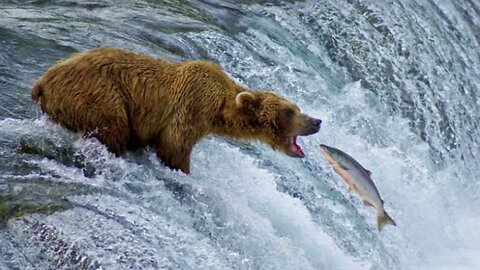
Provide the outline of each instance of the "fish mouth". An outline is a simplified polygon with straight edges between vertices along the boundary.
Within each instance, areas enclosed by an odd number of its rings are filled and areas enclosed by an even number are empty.
[[[297,143],[297,136],[294,136],[289,139],[289,144],[288,149],[286,152],[287,155],[291,157],[298,158],[304,158],[305,156],[305,155],[302,149]]]
[[[319,146],[322,153],[328,154],[328,150],[326,145],[324,144],[320,144],[320,146]]]
[[[334,161],[333,160],[330,154],[330,151],[328,150],[328,146],[324,145],[325,144],[320,144],[320,151],[323,156],[327,161],[328,163],[333,164]]]

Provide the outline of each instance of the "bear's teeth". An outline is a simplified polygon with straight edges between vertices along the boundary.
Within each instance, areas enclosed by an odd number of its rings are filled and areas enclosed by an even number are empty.
[[[295,136],[296,137],[292,137],[291,142],[291,147],[294,149],[292,149],[298,157],[304,157],[304,153],[300,146],[298,145],[296,141],[297,137]]]

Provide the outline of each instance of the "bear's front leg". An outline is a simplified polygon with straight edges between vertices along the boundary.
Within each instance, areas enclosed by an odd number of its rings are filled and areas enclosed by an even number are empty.
[[[169,140],[163,136],[163,139],[159,139],[156,144],[155,147],[157,155],[163,162],[167,166],[172,169],[176,170],[180,170],[186,174],[190,174],[190,155],[192,150],[193,144],[185,142],[181,142],[174,140]]]

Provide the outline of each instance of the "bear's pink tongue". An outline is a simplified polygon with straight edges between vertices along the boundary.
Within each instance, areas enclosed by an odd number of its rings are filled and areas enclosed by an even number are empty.
[[[305,155],[301,148],[297,143],[296,141],[297,139],[296,135],[295,137],[292,137],[291,142],[291,148],[292,150],[298,157],[303,158]]]

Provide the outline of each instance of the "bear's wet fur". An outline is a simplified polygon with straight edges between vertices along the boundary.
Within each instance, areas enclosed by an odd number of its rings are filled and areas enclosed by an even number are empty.
[[[176,63],[153,57],[113,48],[100,48],[72,55],[69,59],[60,61],[39,78],[32,88],[32,98],[53,121],[72,131],[83,133],[85,137],[95,137],[118,156],[127,150],[152,145],[163,162],[171,168],[181,170],[188,174],[190,170],[190,156],[193,146],[200,140],[211,133],[235,139],[256,140],[269,144],[273,148],[294,157],[303,157],[303,152],[296,142],[296,136],[315,134],[319,129],[321,121],[303,114],[296,105],[271,92],[263,92],[251,90],[234,82],[218,65],[208,61],[199,60]]]

